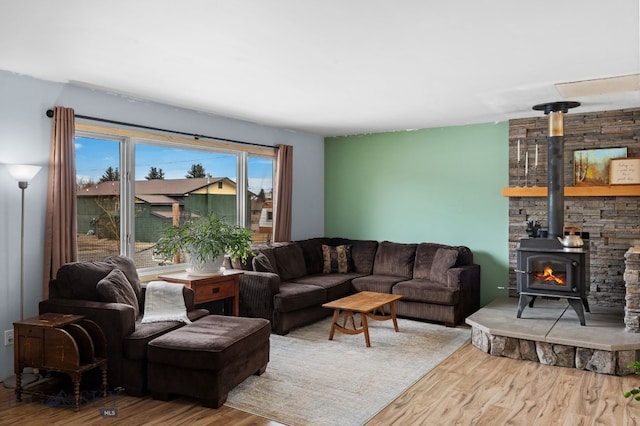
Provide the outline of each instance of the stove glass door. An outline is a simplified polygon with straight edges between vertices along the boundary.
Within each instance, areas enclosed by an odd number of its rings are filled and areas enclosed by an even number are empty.
[[[527,266],[528,288],[533,289],[548,290],[562,292],[572,291],[574,286],[573,279],[574,263],[570,258],[548,254],[535,254],[527,257]]]

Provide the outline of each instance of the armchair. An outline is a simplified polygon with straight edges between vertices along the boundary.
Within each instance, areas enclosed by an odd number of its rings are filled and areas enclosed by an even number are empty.
[[[98,324],[105,335],[107,342],[108,368],[108,383],[111,388],[122,387],[128,395],[139,396],[146,394],[147,373],[147,342],[168,332],[183,326],[181,322],[167,321],[142,324],[141,320],[144,312],[145,287],[141,284],[133,260],[122,256],[111,256],[98,261],[69,263],[64,265],[57,271],[56,278],[49,282],[49,299],[39,302],[39,313],[54,312],[82,315]],[[189,288],[185,287],[183,292],[189,320],[194,321],[208,314],[207,310],[195,308],[193,291]],[[113,272],[119,269],[123,274]]]

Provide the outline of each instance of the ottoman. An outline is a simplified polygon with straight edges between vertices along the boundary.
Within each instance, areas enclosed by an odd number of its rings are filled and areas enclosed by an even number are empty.
[[[147,377],[149,391],[154,399],[168,400],[171,394],[188,396],[200,399],[204,406],[218,408],[225,403],[229,391],[253,374],[261,375],[265,370],[269,359],[269,341],[271,329],[270,322],[262,318],[251,318],[211,315],[149,341],[147,351],[148,372]]]

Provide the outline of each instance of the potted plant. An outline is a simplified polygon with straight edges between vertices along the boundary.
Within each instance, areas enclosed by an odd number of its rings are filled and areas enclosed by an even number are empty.
[[[218,273],[224,261],[225,253],[233,259],[246,260],[251,250],[251,231],[243,227],[224,223],[222,219],[211,214],[200,218],[188,221],[178,226],[171,226],[165,229],[154,250],[158,254],[170,259],[177,254],[184,256],[187,264],[187,273],[191,275],[206,275]]]

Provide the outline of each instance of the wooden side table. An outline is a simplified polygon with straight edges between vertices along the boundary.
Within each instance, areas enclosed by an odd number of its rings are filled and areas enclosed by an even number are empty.
[[[96,368],[101,368],[103,396],[107,395],[107,362],[106,339],[102,331],[96,323],[86,319],[82,316],[56,313],[47,313],[31,318],[14,322],[14,369],[16,377],[16,385],[15,392],[17,401],[21,401],[23,390],[21,384],[21,377],[24,367],[30,367],[44,370],[64,373],[70,376],[74,385],[75,411],[79,411],[80,399],[80,383],[83,373]]]
[[[198,304],[220,300],[225,300],[225,314],[231,313],[235,316],[239,316],[239,278],[242,273],[235,271],[233,272],[225,272],[220,274],[208,276],[195,276],[189,275],[185,272],[163,275],[158,276],[158,279],[174,283],[180,283],[194,290],[195,296],[195,303]]]

